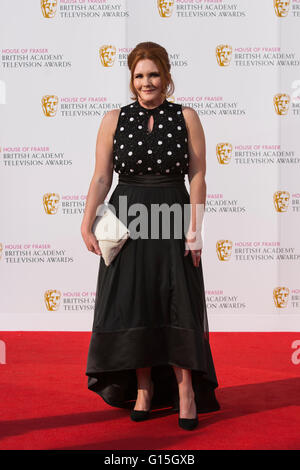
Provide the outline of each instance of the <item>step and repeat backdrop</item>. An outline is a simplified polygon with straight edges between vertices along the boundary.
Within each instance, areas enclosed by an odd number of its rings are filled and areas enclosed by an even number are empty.
[[[207,194],[203,233],[204,243],[202,258],[210,331],[300,331],[300,241],[299,232],[300,198],[300,1],[246,0],[26,0],[0,0],[0,115],[1,119],[0,139],[1,196],[0,265],[1,277],[0,318],[1,330],[50,330],[90,331],[92,323],[99,258],[86,249],[80,231],[88,187],[94,171],[96,138],[100,123],[106,112],[131,102],[127,56],[138,42],[153,41],[167,48],[176,91],[169,100],[195,108],[206,132]],[[108,202],[119,176],[114,173],[113,185],[107,196]]]

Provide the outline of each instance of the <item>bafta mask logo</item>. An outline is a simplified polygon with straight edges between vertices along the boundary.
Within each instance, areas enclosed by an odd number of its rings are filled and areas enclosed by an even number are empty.
[[[216,248],[218,257],[220,261],[228,261],[230,258],[232,250],[232,241],[228,240],[218,240],[216,244]]]
[[[54,95],[46,95],[41,98],[42,107],[43,111],[45,116],[49,117],[53,117],[56,115],[58,104],[58,97]]]
[[[218,45],[216,48],[216,55],[217,61],[219,66],[227,66],[230,64],[232,53],[232,47],[229,45]]]
[[[276,15],[279,17],[285,17],[288,15],[290,3],[290,0],[283,0],[285,1],[277,0],[273,0],[274,7]]]
[[[0,261],[2,258],[3,246],[1,242],[0,245]]]
[[[52,215],[57,213],[59,201],[60,201],[60,197],[58,194],[54,193],[47,193],[43,195],[43,201],[44,209],[46,213]]]
[[[289,203],[290,195],[290,193],[286,191],[278,191],[274,193],[273,198],[274,205],[277,212],[287,212]]]
[[[42,13],[45,18],[52,18],[55,16],[57,7],[57,0],[41,0],[41,7]]]
[[[160,16],[164,18],[172,16],[174,4],[174,0],[167,1],[165,0],[157,0],[157,5]]]
[[[57,290],[47,290],[44,295],[44,300],[48,311],[57,311],[59,307],[60,304],[61,292]]]
[[[275,305],[278,308],[285,308],[287,305],[289,294],[289,289],[286,287],[277,287],[273,289],[273,297]]]
[[[221,164],[229,164],[230,162],[233,148],[231,144],[229,143],[218,143],[216,147],[216,153],[218,161]]]
[[[101,63],[104,67],[112,67],[114,64],[116,53],[116,47],[112,45],[104,45],[100,47],[99,52]]]
[[[286,115],[288,112],[290,100],[290,96],[286,94],[276,94],[273,99],[273,101],[276,113],[279,115]]]

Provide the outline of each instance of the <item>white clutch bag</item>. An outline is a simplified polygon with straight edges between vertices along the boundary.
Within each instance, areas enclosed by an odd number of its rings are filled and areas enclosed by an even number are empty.
[[[97,214],[99,213],[99,207],[100,207],[100,215],[97,215],[92,227],[92,230],[97,240],[106,266],[109,266],[113,260],[117,255],[127,240],[130,236],[130,233],[128,229],[116,215],[108,207],[104,202],[104,204],[98,207]]]

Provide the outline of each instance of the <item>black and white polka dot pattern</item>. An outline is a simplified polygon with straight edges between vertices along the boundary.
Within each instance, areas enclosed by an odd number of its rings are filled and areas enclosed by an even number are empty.
[[[131,104],[122,106],[113,142],[113,155],[114,169],[117,173],[130,175],[137,174],[184,174],[188,173],[189,165],[188,144],[187,131],[182,111],[182,105],[175,103],[169,103],[166,99],[162,104],[151,110],[145,108],[137,101]],[[148,122],[152,113],[154,120],[152,131],[148,131]]]

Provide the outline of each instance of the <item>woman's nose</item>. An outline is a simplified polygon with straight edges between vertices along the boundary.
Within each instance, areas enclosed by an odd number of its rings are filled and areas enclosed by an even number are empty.
[[[151,84],[151,80],[150,77],[145,77],[143,81],[143,85],[146,86]]]

